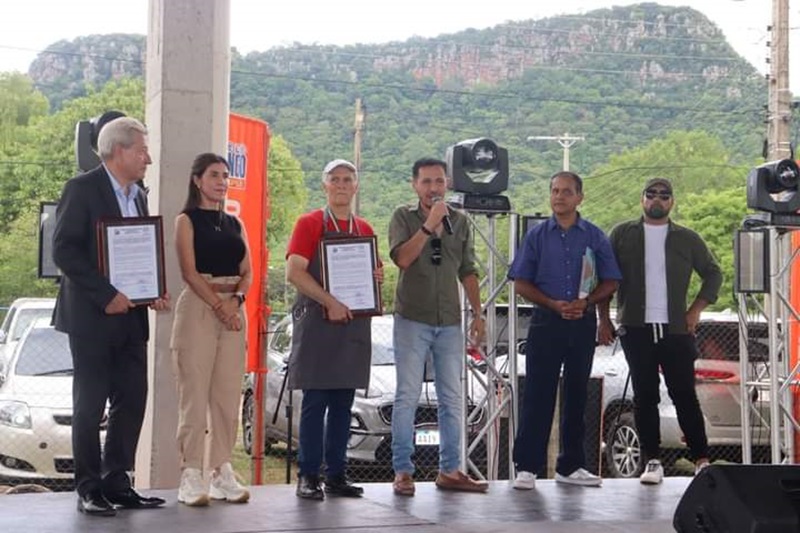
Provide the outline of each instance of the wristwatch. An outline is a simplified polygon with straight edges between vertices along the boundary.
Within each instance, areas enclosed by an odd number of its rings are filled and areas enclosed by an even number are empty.
[[[245,303],[246,299],[246,298],[245,294],[241,292],[238,292],[234,295],[238,301],[238,305],[241,306]]]

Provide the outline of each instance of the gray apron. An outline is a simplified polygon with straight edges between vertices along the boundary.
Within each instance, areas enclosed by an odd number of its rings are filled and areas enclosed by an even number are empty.
[[[291,356],[289,362],[289,388],[295,390],[320,389],[366,389],[369,383],[371,360],[371,321],[369,317],[358,317],[345,324],[330,322],[323,317],[323,307],[317,302],[298,291],[296,300],[292,308],[293,323]],[[359,234],[351,214],[348,232],[340,231],[335,220],[336,231],[327,231],[329,213],[326,208],[323,217],[323,239],[351,236],[353,230]],[[309,274],[322,286],[319,250],[317,249],[308,267]]]

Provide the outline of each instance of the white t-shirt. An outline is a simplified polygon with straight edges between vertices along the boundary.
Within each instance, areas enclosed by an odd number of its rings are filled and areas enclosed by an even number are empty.
[[[653,225],[644,223],[645,237],[645,301],[646,305],[645,314],[645,323],[667,324],[669,320],[668,315],[668,302],[666,270],[665,245],[669,224]]]

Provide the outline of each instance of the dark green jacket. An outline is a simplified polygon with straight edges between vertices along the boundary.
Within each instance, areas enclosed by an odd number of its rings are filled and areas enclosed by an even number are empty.
[[[722,281],[722,274],[719,266],[703,240],[696,232],[670,221],[665,246],[669,328],[670,333],[687,333],[685,315],[687,308],[687,295],[692,271],[697,272],[702,280],[702,285],[697,297],[711,303],[716,302]],[[622,277],[617,294],[618,303],[617,321],[620,325],[635,326],[643,326],[645,314],[645,269],[644,220],[641,218],[621,223],[614,227],[610,235],[611,244],[622,273]]]

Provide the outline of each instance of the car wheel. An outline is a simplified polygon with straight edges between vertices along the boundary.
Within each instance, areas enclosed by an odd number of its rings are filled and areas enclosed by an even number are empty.
[[[254,402],[253,394],[249,392],[246,394],[242,409],[242,418],[241,422],[242,428],[242,444],[246,454],[252,455],[253,434]],[[272,448],[272,441],[265,436],[264,448],[263,453],[268,455]]]
[[[241,422],[242,426],[242,442],[245,453],[251,456],[252,452],[253,432],[253,422],[254,402],[252,393],[246,394],[242,409],[242,418]]]
[[[638,431],[635,425],[633,413],[625,410],[619,417],[618,422],[614,413],[608,418],[611,422],[606,434],[606,445],[604,456],[606,471],[609,477],[624,478],[636,478],[642,473],[644,466],[641,451],[641,446]]]

